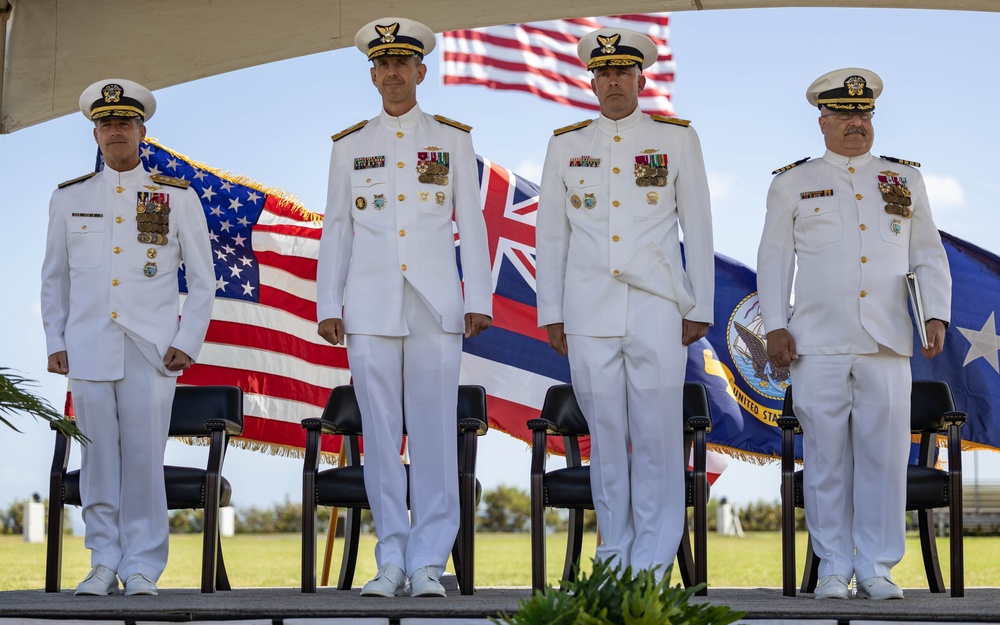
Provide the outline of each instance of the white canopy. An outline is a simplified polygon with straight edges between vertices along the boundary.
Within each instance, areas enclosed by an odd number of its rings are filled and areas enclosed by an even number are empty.
[[[491,25],[597,15],[665,11],[805,6],[908,8],[999,11],[996,0],[667,0],[619,0],[610,5],[606,0],[424,0],[373,5],[369,0],[206,0],[0,0],[0,133],[8,133],[75,111],[80,92],[89,84],[111,74],[136,80],[153,90],[246,67],[353,45],[355,31],[373,18],[385,13],[418,18],[438,32]]]

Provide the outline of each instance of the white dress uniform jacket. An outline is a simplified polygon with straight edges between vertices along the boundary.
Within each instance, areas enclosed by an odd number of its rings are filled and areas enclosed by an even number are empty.
[[[51,197],[45,259],[42,268],[41,306],[48,354],[66,350],[71,378],[94,381],[111,381],[123,378],[125,336],[130,336],[153,366],[166,375],[179,376],[181,371],[169,372],[161,361],[171,345],[196,360],[204,339],[213,307],[215,278],[206,219],[196,191],[155,182],[141,164],[131,171],[120,173],[109,168],[84,181],[56,190]],[[136,217],[138,193],[166,193],[170,209],[166,245],[139,243]],[[178,268],[183,260],[189,289],[179,318]]]
[[[492,315],[492,282],[485,225],[482,215],[475,155],[470,134],[423,112],[417,106],[398,118],[383,112],[360,129],[333,142],[328,197],[317,277],[318,319],[343,318],[345,333],[404,337],[408,332],[403,313],[403,280],[409,281],[447,333],[463,333],[465,312]],[[419,183],[418,164],[432,162],[447,163],[448,171],[445,184]],[[461,238],[461,263],[465,286],[464,297],[455,257],[453,215]]]
[[[629,117],[616,121],[602,116],[585,127],[553,136],[549,143],[540,193],[536,235],[538,312],[539,327],[562,322],[566,333],[602,337],[625,335],[627,292],[630,285],[677,303],[684,319],[711,323],[713,319],[714,263],[709,192],[699,139],[693,127],[658,121],[637,109]],[[667,169],[666,186],[637,186],[635,173],[637,164],[649,157],[662,158]],[[684,230],[686,266],[682,263],[678,225]]]
[[[758,287],[764,326],[768,332],[786,327],[794,337],[798,354],[868,354],[877,352],[881,344],[904,356],[913,355],[913,325],[910,318],[904,275],[912,270],[917,274],[926,318],[950,321],[951,279],[946,254],[931,214],[921,173],[915,168],[869,154],[850,158],[827,151],[821,159],[805,162],[775,177],[768,193],[765,223],[758,255]],[[906,218],[885,212],[886,202],[878,188],[880,175],[904,183],[912,195],[912,217]],[[796,262],[794,313],[788,320],[788,309]]]

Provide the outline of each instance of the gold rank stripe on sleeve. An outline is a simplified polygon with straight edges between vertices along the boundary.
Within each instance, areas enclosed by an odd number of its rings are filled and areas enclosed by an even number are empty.
[[[791,169],[809,160],[812,157],[806,157],[795,162],[780,168],[772,171],[772,175],[776,175],[782,173]]]
[[[332,141],[335,142],[365,127],[369,120],[363,120],[331,136]]]
[[[184,179],[157,174],[150,177],[156,183],[179,188],[186,189],[190,186],[190,181]]]
[[[554,136],[556,136],[584,128],[590,125],[595,120],[589,119],[566,126],[557,129],[553,131]]]
[[[470,126],[442,116],[440,115],[434,115],[434,119],[443,124],[456,128],[465,132],[471,132],[472,127]]]
[[[662,123],[668,123],[672,124],[686,127],[690,125],[690,120],[682,119],[655,114],[651,114],[650,116],[654,121]]]
[[[59,189],[61,189],[78,183],[86,180],[96,175],[96,172],[92,172],[82,176],[69,180],[63,182],[57,185]]]
[[[889,156],[881,155],[880,158],[893,162],[910,166],[918,168],[921,166],[919,162],[901,159],[894,157]]]

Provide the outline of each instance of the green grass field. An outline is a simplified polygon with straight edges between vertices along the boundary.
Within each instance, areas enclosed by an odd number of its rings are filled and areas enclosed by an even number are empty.
[[[223,538],[223,548],[231,582],[234,587],[299,587],[301,541],[299,535],[251,535]],[[780,587],[780,534],[769,532],[747,533],[744,538],[709,535],[708,571],[710,587]],[[531,582],[530,536],[526,534],[480,534],[476,538],[476,582],[478,586],[529,586]],[[39,589],[44,587],[45,544],[26,544],[20,536],[0,536],[0,590]],[[159,583],[162,588],[198,587],[200,583],[201,535],[175,534],[171,536],[169,563]],[[966,586],[1000,586],[1000,537],[966,537]],[[72,589],[89,571],[89,553],[83,546],[83,537],[67,536],[64,545],[62,587]],[[894,571],[894,579],[904,588],[926,588],[917,537],[909,536],[906,557]],[[547,579],[555,584],[561,574],[566,534],[553,534],[548,539]],[[354,585],[359,586],[373,576],[376,568],[373,554],[374,537],[362,539]],[[949,578],[948,540],[939,538],[938,545],[946,586]],[[331,580],[334,585],[338,577],[342,542],[338,540],[334,547]],[[586,535],[583,551],[586,570],[595,548],[596,536]],[[805,554],[805,533],[799,533],[797,551],[800,569]],[[321,539],[318,548],[318,559],[322,563],[324,543]]]

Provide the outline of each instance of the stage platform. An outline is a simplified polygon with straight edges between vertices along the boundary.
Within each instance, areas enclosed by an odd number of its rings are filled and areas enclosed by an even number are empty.
[[[315,594],[304,594],[297,588],[245,588],[205,595],[194,589],[162,589],[159,596],[74,597],[71,588],[55,594],[37,590],[0,592],[0,625],[39,625],[47,621],[78,622],[103,622],[128,625],[176,622],[232,622],[259,625],[322,625],[326,624],[383,625],[445,625],[486,624],[489,617],[517,611],[518,601],[531,595],[528,588],[480,588],[472,597],[452,593],[446,598],[361,598],[358,589],[346,592],[324,587]],[[832,600],[816,601],[809,594],[786,599],[778,588],[711,588],[707,597],[695,597],[692,601],[726,605],[747,613],[743,622],[752,625],[802,624],[815,625],[862,625],[874,623],[1000,623],[1000,588],[969,588],[964,598],[953,598],[946,594],[933,594],[924,589],[905,589],[906,597],[903,601]]]

